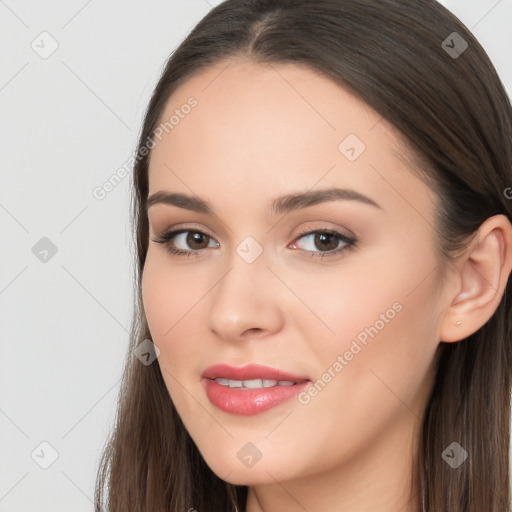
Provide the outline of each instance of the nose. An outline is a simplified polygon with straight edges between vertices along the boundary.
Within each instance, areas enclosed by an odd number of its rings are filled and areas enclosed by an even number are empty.
[[[285,302],[284,298],[280,299],[284,287],[269,269],[263,254],[250,264],[236,254],[230,260],[230,266],[213,290],[211,296],[211,304],[208,315],[209,327],[220,339],[231,342],[237,342],[254,337],[262,337],[281,329],[283,322],[283,314],[279,305]]]

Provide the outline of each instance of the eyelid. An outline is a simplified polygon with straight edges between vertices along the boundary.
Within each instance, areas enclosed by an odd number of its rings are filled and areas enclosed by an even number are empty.
[[[203,233],[213,239],[216,240],[214,236],[210,234],[208,230],[200,226],[192,224],[185,223],[183,224],[178,224],[176,227],[174,226],[160,230],[154,235],[159,236],[165,235],[168,233],[178,231],[186,231],[199,232]]]
[[[334,232],[338,233],[344,237],[348,239],[357,239],[357,237],[352,231],[345,228],[335,227],[329,227],[324,224],[320,226],[315,226],[301,227],[298,232],[294,239],[294,240],[304,235],[310,234],[316,232],[323,231]],[[346,233],[342,231],[345,229]]]
[[[310,234],[310,233],[318,231],[334,231],[338,232],[345,237],[349,239],[357,239],[357,235],[347,228],[332,227],[328,227],[324,224],[320,226],[301,227],[292,240],[294,241],[302,235]],[[186,223],[182,224],[178,224],[176,227],[166,228],[160,231],[160,236],[169,232],[186,230],[202,232],[211,238],[217,241],[215,237],[204,228],[190,223]],[[340,229],[345,229],[346,233],[341,232]],[[288,236],[291,237],[292,233]]]

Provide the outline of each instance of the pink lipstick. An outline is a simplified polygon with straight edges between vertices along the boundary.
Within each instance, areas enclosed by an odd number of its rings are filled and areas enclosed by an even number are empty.
[[[301,392],[311,382],[308,377],[301,375],[294,375],[290,373],[268,367],[255,364],[251,364],[241,367],[234,367],[223,364],[208,367],[202,375],[206,393],[211,403],[225,412],[247,416],[266,411],[281,404]]]

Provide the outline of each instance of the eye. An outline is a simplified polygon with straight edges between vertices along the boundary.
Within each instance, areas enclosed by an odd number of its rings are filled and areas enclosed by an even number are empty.
[[[152,240],[157,243],[163,244],[171,255],[178,256],[197,257],[205,249],[212,246],[208,243],[213,242],[213,238],[201,231],[182,228],[165,232]],[[310,238],[309,244],[305,244],[310,248],[299,249],[312,257],[330,257],[338,254],[355,246],[356,240],[348,237],[337,231],[328,229],[321,230],[305,230],[301,231],[301,236],[294,241],[290,247],[297,248],[297,240]],[[313,251],[315,245],[321,249],[319,252]],[[218,247],[218,243],[212,247]],[[182,248],[175,246],[182,245]]]
[[[309,243],[305,243],[306,247],[305,252],[311,253],[310,257],[331,257],[351,248],[355,247],[356,240],[348,237],[338,231],[329,229],[315,230],[306,230],[301,231],[301,236],[297,240],[310,238]],[[321,249],[320,253],[313,250],[315,246]],[[297,243],[295,241],[292,245],[293,248],[297,247]],[[340,241],[342,245],[340,246]]]
[[[208,235],[198,230],[180,229],[163,233],[153,240],[153,241],[164,245],[170,254],[178,256],[198,256],[200,251],[204,249],[205,239],[207,242],[214,240]],[[185,247],[185,249],[180,249],[175,246],[176,243],[188,245],[193,248],[190,250]]]

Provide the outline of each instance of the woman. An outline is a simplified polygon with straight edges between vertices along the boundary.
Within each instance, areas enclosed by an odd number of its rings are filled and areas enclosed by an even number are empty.
[[[504,512],[510,510],[508,463],[512,351],[510,285],[512,262],[512,108],[492,63],[474,37],[458,19],[433,0],[229,0],[212,9],[171,56],[151,98],[140,137],[134,173],[133,215],[137,257],[137,303],[115,427],[104,451],[97,482],[96,506],[112,511],[301,511]]]

